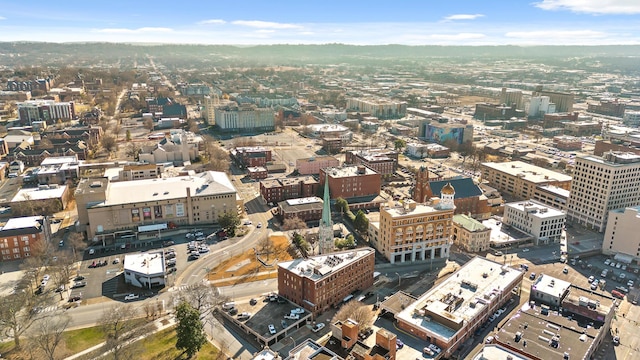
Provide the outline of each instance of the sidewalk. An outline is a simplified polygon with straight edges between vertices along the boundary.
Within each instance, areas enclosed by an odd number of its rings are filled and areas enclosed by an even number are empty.
[[[159,332],[168,328],[175,325],[175,320],[173,316],[168,315],[158,319],[154,321],[156,327],[153,331],[149,332],[144,335],[129,341],[131,343],[141,340],[150,335]],[[103,347],[107,342],[103,342],[92,347],[70,356],[64,359],[67,360],[73,360],[97,350]],[[166,324],[163,324],[163,321],[166,321]]]

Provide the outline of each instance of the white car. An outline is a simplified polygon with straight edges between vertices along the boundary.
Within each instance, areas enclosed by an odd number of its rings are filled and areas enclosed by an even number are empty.
[[[292,309],[291,312],[293,314],[302,314],[306,311],[304,309],[300,308],[294,308],[296,309]]]
[[[629,287],[633,287],[634,285],[634,281],[632,280],[628,280],[627,285]]]
[[[435,344],[431,344],[430,343],[429,348],[433,350],[434,352],[439,353],[441,352],[441,349],[437,346]]]
[[[50,279],[50,275],[46,274],[43,276],[43,281],[47,281],[47,283]]]
[[[252,221],[248,220],[244,222],[244,225],[252,225]]]
[[[95,249],[91,248],[90,250],[89,248],[89,255],[94,255],[95,253]]]
[[[127,294],[124,298],[125,301],[138,299],[139,297],[139,295],[131,293],[132,294]]]
[[[259,228],[263,227],[262,226],[262,223],[260,222],[259,222],[256,227]]]
[[[525,248],[521,251],[524,252],[528,252],[531,250],[529,248]]]
[[[274,325],[273,324],[269,324],[268,327],[270,334],[276,334],[276,330]]]
[[[299,314],[296,314],[293,313],[285,315],[284,316],[285,319],[294,320],[299,320]]]
[[[321,330],[325,327],[325,324],[323,323],[318,323],[314,326],[313,326],[312,330],[313,332],[317,332]]]

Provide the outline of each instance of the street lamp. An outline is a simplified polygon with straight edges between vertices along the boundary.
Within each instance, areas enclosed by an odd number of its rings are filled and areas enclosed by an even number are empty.
[[[394,273],[398,276],[398,286],[402,285],[401,284],[401,278],[399,273],[398,272]]]
[[[296,343],[295,339],[291,336],[289,336],[289,339],[291,339],[293,343],[293,347],[291,348],[295,348],[296,347]]]

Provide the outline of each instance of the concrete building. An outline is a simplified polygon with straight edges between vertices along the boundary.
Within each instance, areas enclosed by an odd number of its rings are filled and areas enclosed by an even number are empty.
[[[442,123],[435,121],[425,121],[420,124],[418,136],[426,141],[443,145],[450,141],[453,141],[459,145],[473,140],[473,125],[456,123]]]
[[[306,222],[309,221],[317,221],[322,218],[323,200],[315,196],[313,197],[297,198],[285,200],[277,203],[277,211],[276,216],[282,221],[289,219],[298,218]]]
[[[535,118],[539,118],[544,116],[545,114],[554,113],[556,112],[555,108],[555,104],[551,103],[549,96],[536,96],[531,98],[527,109],[527,113],[528,117]]]
[[[19,117],[20,124],[29,125],[34,121],[45,121],[49,124],[53,124],[58,120],[71,120],[76,118],[74,102],[57,102],[53,100],[30,100],[16,103]]]
[[[629,259],[636,262],[640,261],[640,206],[635,206],[622,209],[611,210],[608,215],[608,219],[603,241],[602,248],[603,253],[607,255],[618,255],[629,258],[625,262],[630,263]]]
[[[497,163],[489,162],[481,164],[482,179],[489,182],[489,185],[495,188],[499,191],[521,199],[529,199],[533,197],[536,187],[544,185],[552,185],[564,189],[569,190],[571,183],[571,176],[566,175],[550,170],[520,161],[512,161],[508,162]]]
[[[153,252],[125,255],[123,262],[124,274],[125,283],[141,288],[145,288],[150,289],[155,286],[163,286],[165,283],[165,264],[163,251],[155,251]]]
[[[598,103],[589,103],[587,110],[588,112],[617,117],[623,117],[625,112],[625,108],[626,104],[622,102],[618,102],[618,99],[611,100],[602,100]]]
[[[375,196],[379,195],[381,187],[381,175],[363,165],[353,166],[335,168],[329,168],[321,169],[320,174],[320,186],[324,186],[324,182],[328,181],[332,200],[341,197],[348,200],[351,199]]]
[[[367,150],[361,150],[347,151],[345,155],[345,164],[354,165],[364,165],[383,176],[388,176],[395,173],[398,163],[398,152],[393,150],[381,149],[371,149]]]
[[[570,195],[570,191],[565,189],[550,185],[537,186],[532,199],[539,202],[565,212],[567,208],[567,203]]]
[[[286,178],[280,178],[260,181],[260,194],[267,203],[278,203],[284,200],[316,196],[318,192],[319,186],[319,182],[314,177],[308,176],[300,176],[302,177]]]
[[[610,152],[601,157],[591,156],[580,156],[575,159],[571,191],[567,207],[567,219],[600,232],[604,232],[609,211],[640,205],[640,188],[638,184],[640,180],[640,156],[630,153]]]
[[[515,104],[508,106],[504,104],[498,103],[477,103],[475,108],[474,117],[475,118],[482,121],[500,119],[504,120],[514,118],[523,118],[525,114],[524,110],[517,109]]]
[[[50,157],[43,159],[39,167],[34,170],[38,180],[38,184],[43,185],[56,184],[63,185],[70,181],[76,181],[79,177],[79,167],[80,163],[77,156],[66,156],[62,157]]]
[[[450,149],[446,147],[439,144],[429,143],[431,144],[423,143],[408,143],[406,146],[406,151],[408,155],[413,157],[422,159],[426,157],[433,158],[443,158],[448,157],[450,153]]]
[[[21,188],[11,200],[8,204],[12,207],[14,212],[19,213],[26,208],[30,212],[34,210],[41,211],[40,214],[51,214],[65,209],[70,199],[69,187],[65,185],[52,184],[50,185],[40,185],[35,188]],[[6,205],[8,203],[2,203]]]
[[[227,132],[239,132],[248,131],[252,132],[271,131],[275,130],[275,111],[269,108],[259,108],[252,104],[234,105],[228,104],[218,106],[214,108],[215,125],[222,131]]]
[[[312,138],[313,137],[325,140],[335,139],[339,139],[343,145],[346,144],[352,140],[353,134],[349,128],[345,126],[338,124],[314,124],[306,126],[306,130]]]
[[[199,145],[202,139],[194,134],[180,129],[170,130],[157,144],[150,146],[146,146],[142,148],[138,156],[139,161],[146,162],[151,164],[170,163],[183,164],[186,162],[194,161],[199,155]]]
[[[512,292],[522,284],[523,272],[484,258],[476,257],[468,262],[444,281],[436,285],[413,302],[394,315],[401,330],[434,345],[442,349],[442,357],[448,358],[473,335],[474,331],[487,321],[489,317],[512,297]]]
[[[442,190],[441,198],[429,203],[419,204],[411,200],[406,200],[403,206],[384,206],[380,208],[380,217],[379,222],[370,222],[369,229],[370,241],[376,249],[392,263],[417,262],[431,261],[435,258],[448,258],[451,241],[452,221],[454,209],[453,199],[455,192],[450,185]]]
[[[330,156],[317,156],[319,157],[314,157],[299,159],[296,160],[296,169],[300,175],[318,175],[321,169],[329,167],[338,167],[340,164],[339,160],[334,157]]]
[[[485,226],[480,222],[464,214],[453,215],[452,222],[452,239],[454,244],[468,252],[479,252],[489,250],[491,234],[491,228]]]
[[[503,87],[501,93],[500,102],[508,106],[514,105],[518,109],[524,109],[524,104],[521,90],[512,89],[508,89]]]
[[[562,233],[565,223],[566,217],[565,213],[557,209],[543,204],[533,200],[524,201],[509,203],[505,204],[504,209],[503,223],[532,236],[536,245],[552,243],[559,243],[562,237]]]
[[[582,142],[580,138],[572,136],[560,135],[562,136],[555,136],[553,139],[553,146],[559,150],[568,151],[582,151]]]
[[[544,96],[549,97],[549,102],[555,104],[555,108],[556,112],[573,112],[574,96],[572,93],[559,92],[544,90],[541,84],[535,88],[537,89],[532,93],[532,97]]]
[[[353,111],[361,113],[367,113],[382,120],[391,119],[401,119],[407,114],[407,103],[403,101],[395,101],[387,99],[361,98],[352,98],[347,100],[347,106],[346,104],[347,111]]]
[[[118,174],[117,181],[128,181],[150,179],[154,179],[162,177],[162,173],[165,165],[159,164],[125,164]]]
[[[251,179],[256,180],[266,179],[268,176],[268,172],[266,168],[264,167],[258,166],[256,167],[248,167],[247,170],[248,174]]]
[[[563,123],[564,130],[564,134],[578,137],[583,136],[600,135],[602,128],[602,123],[595,121],[579,121],[577,122],[567,122]]]
[[[120,235],[136,233],[142,225],[173,223],[177,225],[188,225],[209,224],[217,222],[218,217],[227,212],[243,211],[243,203],[235,188],[226,174],[222,172],[207,171],[196,175],[157,179],[149,179],[125,182],[110,182],[105,178],[82,179],[75,192],[75,198],[77,203],[79,230],[86,232],[89,239],[101,240],[105,243],[124,242]]]
[[[640,111],[626,110],[623,116],[623,120],[622,123],[627,126],[639,127],[640,123]]]
[[[357,290],[364,290],[373,285],[373,279],[375,256],[375,251],[371,248],[358,248],[358,249],[310,257],[306,259],[297,259],[290,261],[278,263],[278,288],[279,294],[311,312],[316,316],[334,306],[342,303],[345,297]]]
[[[48,222],[44,216],[31,216],[27,217],[15,217],[10,219],[5,223],[0,226],[0,252],[2,256],[2,261],[10,261],[24,259],[30,257],[34,251],[41,249],[43,245],[51,240],[51,231]]]

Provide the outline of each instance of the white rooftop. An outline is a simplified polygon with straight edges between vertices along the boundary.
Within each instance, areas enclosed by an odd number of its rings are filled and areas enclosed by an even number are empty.
[[[359,249],[348,251],[316,256],[306,259],[296,259],[291,261],[278,263],[278,266],[289,270],[302,276],[307,277],[316,281],[332,273],[350,265],[354,262],[374,252],[373,248],[359,248]]]
[[[67,187],[66,185],[57,185],[42,185],[36,188],[26,188],[20,189],[11,201],[12,202],[16,202],[34,200],[44,200],[61,198],[63,195]]]
[[[564,294],[571,285],[570,282],[555,278],[548,275],[541,275],[532,285],[532,290],[535,290],[540,293],[546,294],[553,298],[559,297],[559,295]]]
[[[503,206],[513,208],[520,211],[527,212],[528,216],[535,217],[543,219],[548,218],[554,218],[560,216],[564,216],[565,213],[551,206],[549,206],[533,200],[526,200],[522,201],[507,203]]]
[[[302,198],[292,199],[286,200],[287,204],[291,206],[299,205],[322,202],[321,198],[315,197],[305,197],[307,198]]]
[[[527,181],[538,183],[543,183],[555,181],[571,181],[572,177],[567,175],[537,166],[520,161],[511,161],[507,162],[497,163],[493,162],[483,163],[482,165],[508,174],[512,176],[522,176]]]
[[[9,219],[6,223],[0,230],[11,230],[29,228],[33,227],[37,227],[40,225],[40,221],[44,218],[41,216],[31,216],[27,217],[23,217],[13,218]]]
[[[190,188],[191,196],[201,196],[227,194],[237,192],[228,177],[224,172],[219,172],[209,171],[190,176],[186,176],[156,179],[146,179],[134,181],[109,183],[105,202],[95,206],[110,206],[114,205],[135,203],[149,201],[159,201],[186,197],[187,192],[187,188]]]
[[[54,165],[63,164],[74,163],[78,164],[78,160],[77,156],[57,156],[55,157],[48,157],[42,160],[41,165],[42,166]]]
[[[358,166],[338,167],[326,168],[325,171],[330,177],[335,178],[347,177],[367,175],[376,174],[376,172],[365,166],[361,165],[359,167],[363,167],[365,171],[362,175],[358,173]]]
[[[154,252],[133,254],[129,255],[125,255],[123,266],[124,266],[125,271],[129,271],[141,274],[147,275],[164,274],[164,259],[162,251],[158,251]]]
[[[417,300],[395,316],[397,318],[422,328],[431,333],[436,334],[444,340],[448,340],[456,334],[458,330],[452,328],[438,321],[437,317],[444,318],[451,324],[458,324],[462,332],[463,323],[471,322],[477,316],[483,313],[485,307],[495,300],[507,286],[523,276],[521,271],[481,257],[475,257],[448,278],[425,293]]]

